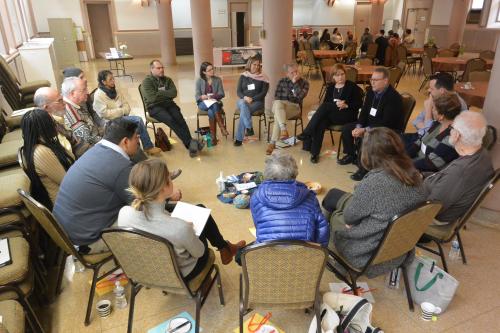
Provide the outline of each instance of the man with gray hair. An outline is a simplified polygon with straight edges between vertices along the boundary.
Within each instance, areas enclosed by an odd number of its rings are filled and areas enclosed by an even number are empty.
[[[88,97],[87,82],[81,79],[76,77],[67,77],[62,84],[62,93],[66,111],[64,118],[65,118],[65,125],[73,131],[74,136],[87,143],[92,146],[102,139],[103,128],[100,124],[95,122],[95,120],[87,108],[86,102]]]
[[[74,136],[72,131],[64,125],[65,105],[63,99],[56,89],[48,87],[43,87],[36,90],[34,97],[34,104],[39,108],[49,113],[54,120],[58,134],[58,138],[61,144],[67,151],[71,153],[77,158],[81,156],[91,146]]]
[[[275,99],[272,106],[272,111],[274,118],[274,124],[272,132],[271,140],[266,151],[267,156],[271,154],[275,148],[275,145],[278,138],[285,139],[289,137],[286,125],[286,120],[298,116],[301,112],[301,105],[303,100],[307,95],[309,88],[309,84],[307,80],[303,79],[300,75],[296,64],[288,64],[284,66],[287,76],[283,78],[278,82],[275,94]]]
[[[482,146],[482,141],[487,129],[486,119],[481,113],[468,111],[464,111],[455,118],[452,126],[449,140],[459,155],[459,157],[450,163],[447,167],[425,179],[424,186],[428,200],[436,200],[441,202],[443,206],[434,221],[434,225],[445,225],[453,222],[465,214],[488,181],[493,177],[494,171],[491,159],[488,152]]]

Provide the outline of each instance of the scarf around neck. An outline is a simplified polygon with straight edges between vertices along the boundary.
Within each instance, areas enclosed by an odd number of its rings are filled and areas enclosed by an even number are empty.
[[[262,73],[263,72],[256,74],[252,74],[251,72],[247,71],[246,71],[242,73],[243,76],[251,78],[255,80],[262,81],[268,83],[269,83],[269,79],[266,74]]]
[[[116,99],[117,95],[117,93],[116,88],[109,88],[104,85],[101,83],[99,83],[99,89],[101,89],[109,98],[113,100]]]

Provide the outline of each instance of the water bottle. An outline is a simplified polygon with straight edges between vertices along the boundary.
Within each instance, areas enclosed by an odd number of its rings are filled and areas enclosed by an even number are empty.
[[[208,133],[206,135],[206,139],[205,139],[207,144],[207,148],[211,148],[213,147],[211,135],[212,134]]]
[[[126,307],[127,305],[127,301],[125,293],[125,289],[121,284],[119,280],[118,279],[115,283],[115,287],[113,292],[115,295],[115,307],[118,309],[122,309]]]
[[[85,268],[81,262],[75,257],[73,256],[74,269],[75,273],[79,273],[84,271],[85,269]]]
[[[460,245],[456,237],[451,243],[451,246],[449,254],[449,259],[452,260],[459,260],[461,257],[460,249]]]

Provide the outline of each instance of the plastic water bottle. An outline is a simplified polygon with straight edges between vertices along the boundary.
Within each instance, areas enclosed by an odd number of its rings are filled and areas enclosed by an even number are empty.
[[[206,139],[205,139],[207,144],[207,148],[211,148],[213,147],[211,134],[209,133],[206,134]]]
[[[79,273],[84,271],[85,269],[85,268],[81,262],[75,257],[73,257],[74,269],[75,273]]]
[[[460,245],[456,237],[451,243],[451,246],[449,254],[449,259],[452,260],[459,260],[461,257],[460,249]]]
[[[127,301],[125,293],[125,289],[121,284],[119,280],[118,279],[115,283],[115,287],[113,292],[115,295],[115,307],[118,309],[122,309],[126,307],[127,305]]]

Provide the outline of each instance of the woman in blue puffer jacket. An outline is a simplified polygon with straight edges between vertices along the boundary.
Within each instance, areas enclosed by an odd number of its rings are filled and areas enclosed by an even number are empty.
[[[253,194],[251,198],[250,207],[257,233],[257,243],[275,240],[300,240],[318,243],[325,247],[329,244],[329,224],[323,215],[314,192],[310,191],[304,184],[295,180],[298,174],[298,169],[296,161],[291,155],[275,151],[265,162],[264,181]]]

